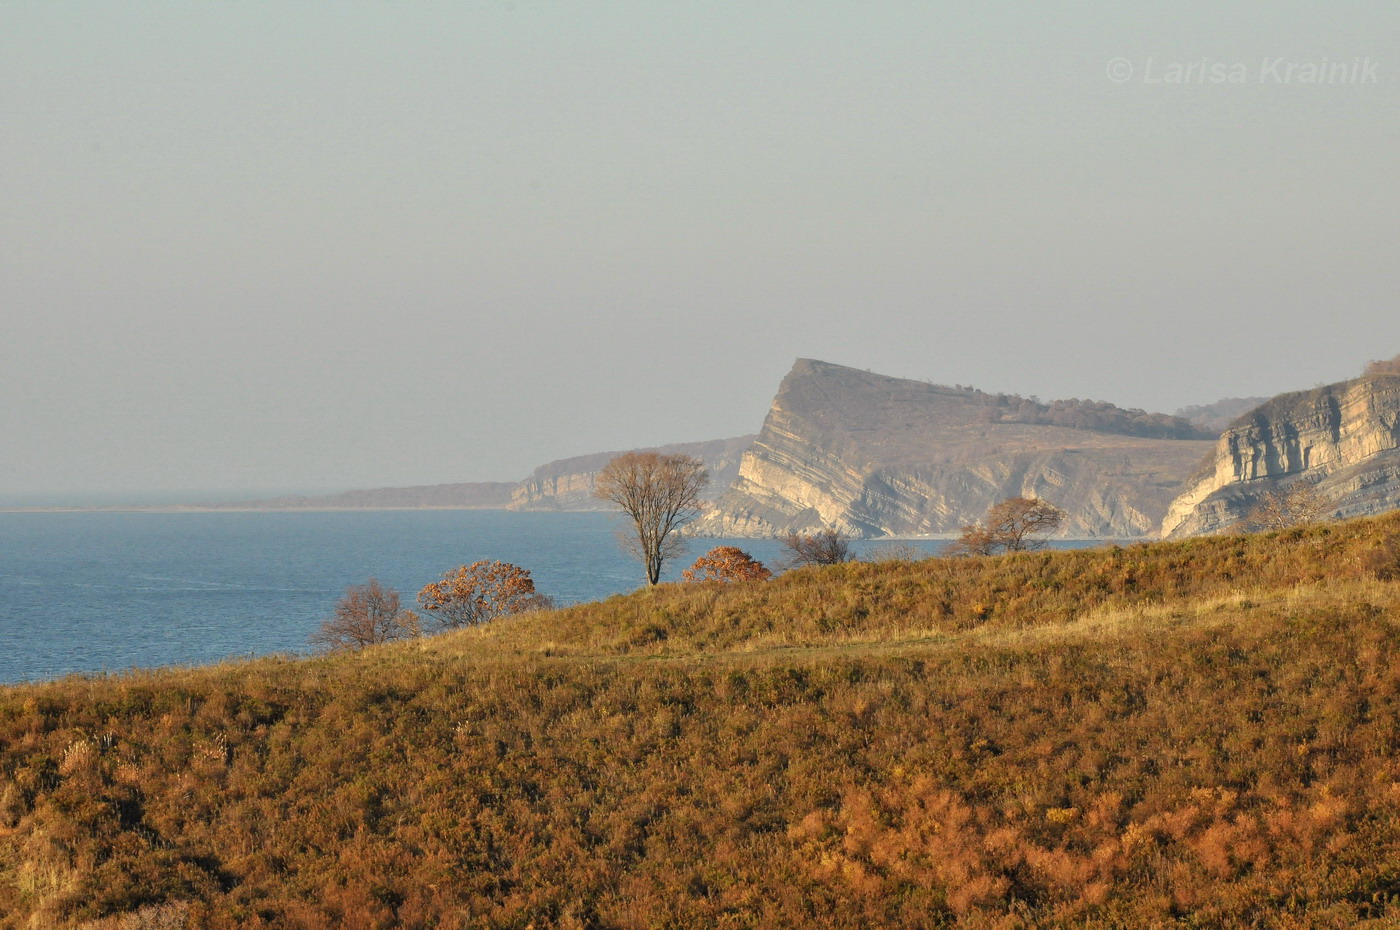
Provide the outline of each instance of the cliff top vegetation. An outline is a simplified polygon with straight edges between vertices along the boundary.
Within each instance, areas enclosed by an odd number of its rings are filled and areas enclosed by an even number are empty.
[[[969,385],[945,385],[881,375],[816,360],[800,359],[780,389],[802,394],[807,381],[844,420],[869,427],[887,419],[894,401],[894,414],[908,414],[912,404],[941,408],[942,418],[978,425],[1007,424],[1046,426],[1151,439],[1207,440],[1216,438],[1220,433],[1178,416],[1151,412],[1136,408],[1122,408],[1108,402],[1076,398],[1043,402],[1038,398],[1006,393],[990,393]]]

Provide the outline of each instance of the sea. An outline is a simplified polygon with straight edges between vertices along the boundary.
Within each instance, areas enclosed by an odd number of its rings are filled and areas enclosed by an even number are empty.
[[[526,513],[499,511],[418,510],[310,512],[0,512],[0,683],[45,680],[75,673],[117,673],[135,668],[199,665],[232,658],[309,652],[308,640],[349,586],[373,579],[400,592],[405,606],[413,606],[417,591],[457,566],[479,560],[502,560],[529,569],[537,589],[564,604],[598,600],[642,586],[642,566],[619,547],[617,517],[602,513]],[[690,539],[688,555],[667,565],[666,578],[672,580],[698,555],[717,545],[737,545],[772,567],[782,556],[776,539]],[[911,543],[934,555],[946,543],[922,540]],[[856,543],[856,550],[867,554],[881,542]]]

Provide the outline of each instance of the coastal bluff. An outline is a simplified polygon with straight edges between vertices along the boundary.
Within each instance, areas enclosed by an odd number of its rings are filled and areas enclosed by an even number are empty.
[[[948,534],[983,516],[989,506],[1011,495],[1045,498],[1067,512],[1062,535],[1079,538],[1133,538],[1154,536],[1170,502],[1197,463],[1212,449],[1215,434],[1181,418],[1087,401],[1058,401],[1047,404],[1027,398],[880,375],[812,359],[799,359],[780,385],[760,433],[742,457],[736,480],[697,524],[697,532],[718,536],[767,536],[831,526],[857,537]]]
[[[1163,537],[1182,537],[1225,531],[1243,522],[1265,493],[1278,490],[1297,480],[1307,480],[1335,505],[1335,517],[1365,516],[1400,508],[1400,374],[1374,374],[1309,390],[1279,395],[1236,420],[1223,434],[1170,506],[1160,529]]]

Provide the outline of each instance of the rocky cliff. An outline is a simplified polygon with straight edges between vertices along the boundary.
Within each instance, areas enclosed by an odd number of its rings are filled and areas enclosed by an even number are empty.
[[[613,508],[592,496],[594,476],[619,452],[605,452],[558,460],[539,467],[516,487],[507,509],[518,510],[599,510]],[[709,486],[704,496],[711,500],[725,490],[737,476],[742,455],[756,437],[751,434],[740,437],[702,442],[675,444],[637,451],[649,451],[670,455],[681,454],[697,458],[704,462],[710,476]]]
[[[1163,536],[1184,536],[1221,531],[1241,523],[1265,492],[1279,489],[1300,478],[1313,482],[1319,491],[1337,503],[1336,515],[1346,517],[1371,514],[1400,507],[1400,375],[1377,374],[1308,391],[1280,395],[1241,417],[1223,433],[1211,454],[1203,461],[1169,509],[1161,527]]]
[[[1068,512],[1064,536],[1133,538],[1153,534],[1181,482],[1213,444],[1200,430],[1177,418],[1076,401],[1044,405],[1033,400],[883,376],[803,358],[782,382],[760,434],[743,456],[736,481],[695,528],[712,535],[762,536],[832,526],[857,536],[947,534],[984,515],[989,506],[1008,496],[1041,496]]]

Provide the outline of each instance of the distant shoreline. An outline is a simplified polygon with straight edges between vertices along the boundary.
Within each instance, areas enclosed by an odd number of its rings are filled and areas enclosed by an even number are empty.
[[[148,506],[0,508],[0,514],[89,514],[94,513],[127,514],[285,513],[459,511],[517,513],[609,513],[607,509],[571,510],[515,510],[497,507],[429,506],[411,507],[244,507],[152,505]],[[959,538],[958,532],[921,535],[897,535],[874,537],[852,537],[855,542],[875,544],[903,541],[950,541]],[[1050,537],[1050,542],[1065,543],[1127,544],[1154,541],[1158,537],[1145,535],[1137,537]],[[691,539],[778,539],[778,536],[719,536],[705,535],[687,537]]]

